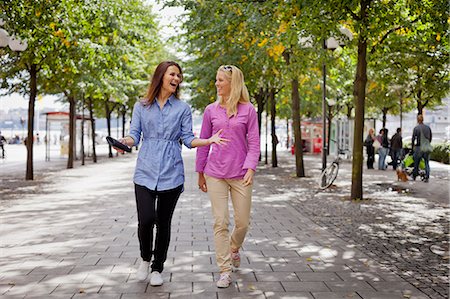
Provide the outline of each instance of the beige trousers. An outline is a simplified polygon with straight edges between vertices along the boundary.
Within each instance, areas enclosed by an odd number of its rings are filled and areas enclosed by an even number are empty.
[[[253,185],[243,186],[243,179],[219,179],[205,175],[207,187],[207,192],[211,202],[212,211],[214,218],[214,239],[216,255],[216,260],[221,272],[231,272],[231,249],[235,250],[241,247],[249,227],[251,205],[252,189]],[[231,194],[231,199],[233,207],[235,224],[231,236],[229,234],[229,211],[228,204],[229,194]]]

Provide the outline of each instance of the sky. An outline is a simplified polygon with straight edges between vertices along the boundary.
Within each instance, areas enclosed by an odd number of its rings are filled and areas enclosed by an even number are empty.
[[[163,39],[166,40],[175,34],[175,29],[178,24],[176,21],[176,17],[184,12],[182,8],[163,8],[163,5],[156,0],[147,0],[147,3],[152,4],[154,14],[157,15],[157,19],[160,25],[160,32]],[[28,97],[24,97],[18,94],[13,94],[8,96],[0,96],[0,110],[7,110],[17,108],[28,109]],[[68,105],[57,101],[58,97],[54,96],[44,96],[36,101],[36,109],[46,108],[46,107],[55,109],[57,111],[68,109]]]

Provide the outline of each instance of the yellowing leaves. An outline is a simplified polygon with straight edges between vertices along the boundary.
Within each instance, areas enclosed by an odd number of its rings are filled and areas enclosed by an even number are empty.
[[[376,82],[372,81],[368,84],[368,92],[372,91],[373,90],[378,86]]]
[[[38,11],[35,12],[36,17],[40,17],[41,13],[42,12],[38,10]]]
[[[299,16],[301,13],[300,7],[298,6],[294,6],[291,10],[292,15],[295,16]]]
[[[277,32],[277,35],[279,35],[286,32],[288,27],[288,24],[287,23],[283,21],[284,22],[281,22]]]
[[[280,73],[277,68],[273,67],[275,68],[272,68],[272,71],[277,77]]]
[[[305,83],[311,80],[310,79],[310,78],[306,76],[303,76],[303,74],[300,78],[300,83],[299,81],[300,85],[306,84]]]
[[[56,24],[52,22],[52,23],[49,24],[49,27],[53,30],[55,30],[56,26]]]
[[[281,44],[277,44],[267,50],[268,55],[277,59],[281,56],[285,49],[285,47]]]
[[[55,33],[54,31],[54,36],[56,36],[62,38],[64,37],[64,35],[63,31],[59,29],[59,31],[58,29]]]
[[[411,32],[410,31],[408,28],[401,28],[397,30],[396,29],[397,34],[401,35],[405,35]]]
[[[267,39],[269,38],[264,38],[259,44],[258,42],[258,47],[262,47],[266,45],[269,40]]]
[[[438,41],[438,43],[441,39],[441,37],[440,33],[437,33],[436,37],[436,41]]]

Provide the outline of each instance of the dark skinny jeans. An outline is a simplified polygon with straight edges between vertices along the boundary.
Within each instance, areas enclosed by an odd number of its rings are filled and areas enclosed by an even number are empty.
[[[153,252],[153,261],[151,267],[152,271],[162,272],[164,267],[164,263],[167,257],[167,253],[170,241],[171,226],[171,222],[174,210],[179,197],[183,189],[183,184],[173,189],[162,191],[157,191],[151,190],[143,186],[135,184],[135,192],[138,217],[138,236],[140,247],[141,256],[144,261],[150,262]],[[153,243],[153,229],[156,224],[156,235],[154,249],[152,253]]]

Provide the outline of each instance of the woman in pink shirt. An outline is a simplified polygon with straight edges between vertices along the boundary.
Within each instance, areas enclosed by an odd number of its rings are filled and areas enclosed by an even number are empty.
[[[232,266],[240,267],[240,259],[239,250],[242,245],[249,226],[253,180],[260,153],[260,143],[257,116],[255,109],[249,100],[249,95],[245,85],[243,73],[236,66],[226,65],[218,68],[215,83],[219,100],[207,106],[204,113],[200,138],[208,138],[222,129],[221,137],[228,140],[227,144],[220,146],[215,145],[198,148],[196,160],[196,170],[199,174],[198,185],[203,192],[207,192],[210,199],[214,218],[214,237],[217,263],[220,269],[220,277],[216,284],[218,288],[227,288],[232,282],[231,276]],[[228,207],[229,193],[231,197],[234,212],[235,226],[230,237],[229,230],[229,212]]]

